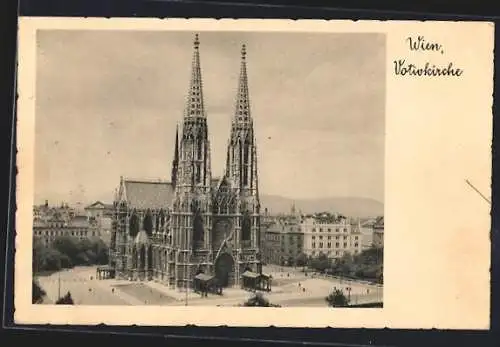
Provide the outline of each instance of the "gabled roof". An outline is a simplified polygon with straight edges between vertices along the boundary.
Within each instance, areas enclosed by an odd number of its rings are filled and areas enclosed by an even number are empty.
[[[215,191],[219,183],[220,179],[221,178],[216,177],[211,179],[210,185],[213,191]]]
[[[84,209],[103,208],[105,208],[110,205],[104,204],[104,203],[100,201],[97,201],[85,207]]]
[[[260,274],[250,271],[246,270],[248,271],[243,272],[242,276],[244,277],[251,278],[256,278],[260,277]]]
[[[216,184],[212,186],[212,188],[214,192],[218,192],[223,185],[229,187],[229,183],[226,176],[224,175],[216,180],[218,181],[216,182],[215,183],[212,179],[212,184]]]
[[[132,180],[124,179],[122,184],[124,189],[122,198],[125,198],[130,208],[143,209],[158,209],[170,207],[174,196],[174,190],[173,186],[170,182],[160,181],[152,181]]]

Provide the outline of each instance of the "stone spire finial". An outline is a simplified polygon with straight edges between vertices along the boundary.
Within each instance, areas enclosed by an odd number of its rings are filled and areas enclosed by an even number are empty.
[[[194,48],[197,49],[199,48],[200,41],[199,40],[199,35],[197,34],[195,34],[194,44]]]
[[[243,44],[241,50],[241,59],[244,60],[245,60],[246,56],[246,46],[247,45]]]

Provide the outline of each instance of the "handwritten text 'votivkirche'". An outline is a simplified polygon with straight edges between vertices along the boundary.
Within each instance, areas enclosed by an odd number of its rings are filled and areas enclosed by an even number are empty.
[[[409,62],[405,59],[393,60],[395,74],[400,76],[421,77],[440,77],[444,76],[455,77],[459,77],[463,74],[463,70],[453,66],[453,62],[449,62],[447,65],[439,66],[430,62],[426,62],[421,65]],[[442,44],[435,42],[430,42],[426,40],[424,36],[418,36],[416,37],[408,37],[406,41],[411,52],[423,52],[421,53],[431,52],[440,54],[444,54],[444,48]]]

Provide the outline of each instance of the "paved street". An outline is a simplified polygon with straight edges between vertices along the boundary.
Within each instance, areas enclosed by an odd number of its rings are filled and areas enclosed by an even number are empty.
[[[59,280],[61,297],[69,290],[76,304],[85,305],[159,305],[176,306],[185,305],[186,299],[186,294],[172,290],[162,284],[154,282],[131,282],[120,280],[95,280],[95,267],[80,267],[43,277],[39,277],[39,283],[47,293],[49,301],[55,302],[58,297]],[[263,295],[272,303],[286,307],[327,307],[325,298],[335,287],[344,291],[345,295],[349,297],[349,290],[352,304],[359,304],[373,302],[382,302],[383,288],[372,284],[342,280],[322,275],[304,274],[300,269],[273,267],[265,267],[264,272],[271,275],[273,284],[272,291]],[[253,293],[236,288],[229,288],[224,291],[224,296],[212,295],[204,297],[191,291],[188,295],[188,306],[236,306],[244,303]]]
[[[49,276],[42,276],[38,277],[39,284],[45,291],[50,302],[56,302],[58,298],[59,284],[60,282],[60,295],[63,296],[69,291],[71,294],[75,304],[94,305],[129,305],[133,304],[116,293],[112,293],[112,289],[95,279],[95,268],[90,268],[84,267],[82,268],[76,268],[69,270],[64,270],[58,273],[55,273]],[[94,279],[89,279],[92,275]]]

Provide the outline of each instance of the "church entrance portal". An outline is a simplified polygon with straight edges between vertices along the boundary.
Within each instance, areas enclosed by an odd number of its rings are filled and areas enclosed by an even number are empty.
[[[228,287],[230,283],[230,278],[234,268],[234,261],[231,255],[227,253],[222,253],[217,259],[215,265],[215,275],[219,283],[223,287]]]

